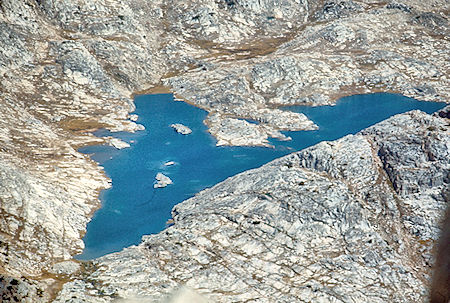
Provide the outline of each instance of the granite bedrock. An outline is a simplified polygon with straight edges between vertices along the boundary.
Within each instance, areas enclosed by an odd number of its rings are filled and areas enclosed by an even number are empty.
[[[210,112],[206,121],[213,135],[227,144],[259,145],[268,137],[280,137],[280,130],[298,130],[311,128],[312,122],[302,115],[281,112],[277,107],[294,104],[320,105],[333,103],[339,96],[380,91],[395,92],[424,100],[448,102],[449,86],[448,4],[444,0],[430,1],[270,1],[157,1],[129,0],[116,3],[105,0],[92,1],[40,0],[2,0],[0,4],[0,119],[0,252],[2,283],[2,299],[29,302],[54,300],[66,282],[58,300],[78,284],[88,296],[90,285],[78,277],[96,275],[100,277],[92,292],[100,301],[109,282],[114,293],[125,295],[120,287],[114,286],[114,274],[96,272],[87,264],[79,264],[71,258],[83,249],[82,236],[93,211],[99,207],[98,192],[110,185],[101,168],[76,150],[82,145],[104,143],[89,132],[103,126],[111,130],[135,131],[140,128],[129,115],[133,108],[132,96],[136,93],[156,92],[163,85],[178,97]],[[413,289],[424,300],[431,264],[430,251],[439,231],[439,211],[448,200],[448,194],[436,194],[449,178],[440,176],[448,164],[436,159],[448,159],[448,132],[446,119],[416,113],[398,116],[389,122],[393,129],[396,120],[412,124],[405,117],[417,115],[416,133],[404,124],[392,136],[405,136],[405,145],[393,142],[372,145],[374,169],[382,167],[393,187],[358,198],[348,187],[350,209],[361,207],[360,215],[364,217],[371,203],[387,203],[377,211],[389,210],[400,219],[391,225],[398,231],[372,239],[379,249],[368,261],[406,264],[387,272],[397,277],[410,277],[391,283],[405,295],[396,301],[409,301]],[[345,278],[319,274],[325,259],[309,270],[315,275],[310,286],[297,282],[318,295],[348,301],[343,288],[358,287],[334,282]],[[263,298],[274,287],[287,296],[291,296],[281,284],[289,285],[290,274],[286,272],[286,278],[280,281],[274,276],[252,278],[260,284],[246,300]],[[161,252],[161,281],[154,285],[174,285],[175,281],[187,282],[186,272],[174,270]],[[227,264],[236,258],[252,261],[251,251],[260,249],[256,243],[248,254],[223,251],[215,264]],[[325,226],[310,230],[311,239],[338,232]],[[330,202],[340,200],[332,190],[345,185],[332,176],[329,190]],[[291,178],[319,178],[311,166]],[[321,153],[315,162],[330,166],[334,157]],[[248,283],[238,268],[224,276]],[[431,210],[415,215],[408,210],[424,207],[419,201],[427,201]],[[221,290],[212,287],[203,291],[218,301]],[[337,233],[335,242],[351,246],[352,241]],[[273,185],[255,184],[249,179],[249,192]],[[329,253],[330,268],[336,265],[338,254]],[[244,300],[232,291],[223,300]],[[375,283],[366,293],[379,292],[383,288]],[[416,148],[418,158],[402,158]],[[364,140],[373,135],[364,134],[348,140]],[[396,197],[384,200],[376,196],[382,193]],[[252,119],[259,124],[241,123],[242,119]],[[274,193],[273,199],[291,201]],[[390,184],[381,177],[378,186]],[[289,234],[275,225],[281,236]],[[369,266],[364,264],[364,273],[370,274]],[[380,300],[388,301],[389,290]],[[416,193],[409,193],[418,181]],[[272,238],[274,246],[283,240]],[[245,140],[245,134],[258,134]],[[171,282],[162,283],[165,274]],[[135,247],[125,253],[135,254]],[[268,208],[263,216],[271,216]],[[278,213],[276,202],[272,211]],[[375,216],[379,221],[387,216]],[[384,251],[385,244],[391,255]]]

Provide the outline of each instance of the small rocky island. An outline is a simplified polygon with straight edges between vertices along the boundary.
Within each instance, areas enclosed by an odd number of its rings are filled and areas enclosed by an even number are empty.
[[[205,123],[220,145],[267,146],[269,138],[286,139],[281,131],[312,130],[318,127],[305,115],[283,111],[281,107],[291,105],[317,106],[334,103],[342,96],[375,92],[392,92],[427,101],[450,102],[448,1],[388,0],[232,1],[224,0],[124,1],[52,0],[1,0],[0,5],[0,295],[4,302],[108,302],[123,298],[159,300],[183,285],[216,302],[428,302],[434,259],[433,248],[438,239],[445,209],[449,204],[449,130],[448,107],[435,116],[416,111],[398,115],[354,135],[331,142],[324,142],[228,179],[173,208],[173,225],[159,234],[145,236],[141,244],[85,263],[73,258],[84,250],[83,236],[94,211],[100,207],[99,193],[112,185],[100,166],[78,150],[82,146],[105,144],[125,145],[92,135],[98,129],[133,132],[143,129],[137,117],[129,115],[134,109],[133,96],[142,93],[174,93],[176,97],[209,112]]]
[[[178,133],[184,135],[188,135],[192,133],[192,130],[188,127],[182,124],[178,123],[174,124],[171,124],[170,127],[171,127]]]
[[[159,172],[155,177],[155,178],[157,182],[152,186],[155,188],[163,188],[173,183],[171,179],[167,176],[162,173]]]
[[[109,144],[117,149],[122,149],[131,147],[130,146],[130,144],[121,140],[117,138],[110,137],[109,140]]]

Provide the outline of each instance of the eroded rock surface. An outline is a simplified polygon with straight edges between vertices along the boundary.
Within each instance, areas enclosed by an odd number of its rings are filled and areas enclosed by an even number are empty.
[[[95,269],[89,276],[66,284],[56,302],[108,302],[113,298],[142,297],[154,302],[183,284],[195,289],[214,302],[426,302],[431,260],[430,245],[439,236],[439,220],[450,201],[448,197],[450,162],[450,120],[414,111],[388,119],[355,135],[350,135],[336,141],[321,143],[233,177],[176,206],[173,210],[174,225],[157,235],[145,236],[141,244],[93,261]]]
[[[176,124],[171,124],[170,127],[174,129],[177,133],[184,135],[188,135],[192,133],[192,130],[188,127],[184,125],[179,123],[174,123]]]
[[[160,172],[155,176],[156,182],[153,186],[155,188],[162,188],[166,187],[174,182],[167,176]]]
[[[206,122],[219,144],[244,145],[267,145],[269,136],[287,140],[279,130],[313,129],[315,124],[299,114],[281,112],[277,107],[295,104],[319,105],[332,103],[341,95],[381,91],[397,92],[420,99],[449,102],[449,42],[448,3],[444,0],[422,1],[398,1],[356,0],[352,1],[246,0],[155,1],[127,0],[117,2],[106,0],[1,0],[0,8],[0,275],[4,281],[18,281],[11,289],[21,294],[18,298],[34,302],[50,300],[69,276],[53,270],[83,250],[82,238],[90,216],[99,205],[98,192],[110,185],[101,169],[87,157],[77,152],[77,148],[89,144],[108,143],[108,139],[96,138],[88,132],[102,127],[114,131],[135,131],[141,129],[135,116],[128,116],[133,107],[132,93],[162,91],[152,89],[163,84],[178,97],[210,112]],[[399,194],[411,193],[416,185],[404,181],[416,174],[422,184],[441,182],[437,175],[427,179],[427,167],[399,175],[400,167],[390,167],[400,148],[393,145],[388,149],[378,142],[386,165],[386,171]],[[420,216],[409,216],[410,228],[426,234],[428,221],[421,221]],[[430,158],[439,158],[444,151],[430,146]],[[412,157],[401,166],[421,160]]]

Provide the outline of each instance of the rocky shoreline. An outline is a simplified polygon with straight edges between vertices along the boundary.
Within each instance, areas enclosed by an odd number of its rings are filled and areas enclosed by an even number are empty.
[[[175,290],[186,286],[196,290],[211,302],[353,302],[427,302],[430,272],[433,259],[430,244],[439,238],[439,222],[449,202],[448,174],[450,167],[450,135],[449,120],[417,111],[412,111],[386,120],[355,135],[349,135],[336,141],[324,142],[276,160],[261,167],[233,176],[173,208],[173,225],[157,235],[144,236],[141,244],[94,260],[91,264],[92,271],[66,284],[55,302],[109,302],[117,298],[138,298],[147,302],[158,302]]]
[[[98,191],[111,185],[99,166],[86,156],[77,152],[77,148],[85,145],[103,143],[106,139],[96,138],[90,132],[101,127],[116,131],[134,131],[141,128],[129,114],[133,109],[132,95],[163,84],[180,98],[210,112],[206,123],[221,144],[264,145],[268,137],[281,137],[280,130],[310,129],[315,125],[302,115],[281,113],[278,107],[295,104],[319,105],[332,103],[342,95],[383,91],[396,92],[424,100],[449,102],[449,43],[448,4],[444,1],[284,1],[280,4],[276,1],[157,1],[127,0],[116,4],[110,1],[26,0],[2,0],[0,4],[0,141],[0,269],[2,300],[30,302],[53,300],[65,282],[73,280],[77,272],[90,272],[85,263],[81,266],[72,257],[83,250],[82,237],[90,217],[99,206]],[[427,250],[432,246],[437,230],[435,219],[430,214],[434,230],[423,242]],[[410,287],[424,289],[413,270]],[[410,227],[423,226],[415,216]],[[437,136],[449,135],[438,126]],[[436,151],[437,159],[449,148]],[[394,238],[387,246],[397,246]]]

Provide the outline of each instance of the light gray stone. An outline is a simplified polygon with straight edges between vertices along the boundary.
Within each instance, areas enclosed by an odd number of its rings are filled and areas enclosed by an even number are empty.
[[[121,140],[121,139],[110,137],[108,140],[110,144],[111,145],[117,149],[122,149],[131,147],[130,146],[130,144],[126,142]]]
[[[54,264],[50,272],[55,274],[62,275],[71,275],[75,273],[80,270],[81,265],[77,262],[71,261],[65,261],[58,263]]]
[[[67,286],[55,302],[63,302],[68,298],[96,299],[102,294],[102,299],[143,297],[156,301],[183,285],[193,288],[213,302],[239,302],[250,300],[263,302],[427,302],[427,287],[431,266],[431,245],[439,236],[439,222],[448,202],[439,195],[449,187],[448,179],[440,179],[443,172],[449,172],[449,125],[447,119],[416,111],[392,117],[355,135],[350,135],[336,141],[322,143],[271,162],[259,168],[238,174],[174,207],[172,212],[174,225],[155,235],[144,236],[141,244],[93,261],[96,269],[86,278],[77,280],[77,287]],[[397,186],[391,181],[397,179],[415,183],[414,188]],[[88,281],[96,281],[87,298],[83,289]],[[428,157],[431,146],[440,152],[440,156],[433,158]],[[427,166],[430,180],[425,181],[422,171]]]
[[[155,178],[157,182],[152,186],[155,188],[163,188],[173,183],[171,179],[167,176],[160,172],[155,176]]]
[[[280,106],[296,104],[315,105],[331,104],[344,95],[383,91],[399,93],[424,100],[448,102],[450,93],[448,62],[449,54],[447,4],[446,0],[425,1],[303,1],[297,0],[181,1],[141,1],[1,0],[0,9],[0,263],[3,278],[16,283],[9,294],[30,302],[48,301],[66,279],[50,273],[56,264],[70,260],[83,249],[82,237],[90,217],[99,206],[98,193],[111,185],[101,168],[76,150],[81,146],[105,143],[89,133],[101,127],[114,131],[135,131],[144,129],[129,115],[134,109],[132,95],[147,92],[174,92],[178,98],[208,111],[207,125],[219,143],[239,145],[266,145],[270,136],[283,139],[282,130],[315,129],[314,123],[302,115],[281,111]],[[158,263],[164,274],[148,275],[147,279],[162,289],[174,288],[180,281],[201,286],[216,299],[225,287],[231,301],[272,301],[271,294],[280,294],[279,301],[305,300],[365,301],[370,293],[373,301],[418,301],[409,297],[411,288],[422,293],[424,282],[417,282],[418,272],[405,260],[415,260],[419,269],[433,263],[429,250],[439,229],[435,221],[448,199],[448,192],[438,190],[449,182],[444,163],[449,147],[444,145],[446,128],[416,114],[421,132],[401,139],[394,130],[402,128],[391,121],[362,135],[347,138],[340,141],[365,159],[354,158],[352,154],[327,143],[301,155],[305,176],[292,174],[288,179],[278,170],[280,178],[273,186],[256,177],[250,188],[286,186],[284,193],[274,189],[276,201],[264,191],[257,194],[266,204],[259,205],[250,191],[240,196],[219,197],[218,204],[239,206],[236,201],[249,201],[260,223],[248,223],[243,215],[245,209],[220,215],[220,209],[201,224],[213,231],[226,222],[223,233],[215,233],[213,240],[198,237],[200,248],[192,246],[187,228],[180,230],[187,254],[196,262]],[[113,278],[102,289],[88,281],[69,282],[59,295],[68,301],[106,302],[119,288]],[[293,201],[302,212],[302,195],[297,192],[297,183],[318,179],[317,186],[305,189],[306,197],[321,198],[313,190],[331,194],[326,201],[304,201],[315,212],[311,217],[318,222],[301,221],[285,211],[287,217],[274,224],[281,212],[277,201]],[[360,254],[354,255],[352,249],[373,232],[375,236],[367,240],[380,246],[372,256],[363,244]],[[182,259],[181,254],[174,256],[169,246],[162,246],[161,260]],[[232,246],[237,252],[222,250],[219,257],[201,249]],[[204,266],[221,259],[235,266],[210,269]],[[347,208],[331,215],[323,205],[342,204]],[[234,229],[234,224],[256,225],[250,234]],[[265,236],[269,245],[280,242],[261,258],[265,246],[257,240]],[[348,208],[349,218],[343,226],[330,224],[335,218],[341,218]],[[305,264],[306,254],[317,251],[315,264]],[[271,262],[272,256],[290,255],[290,261]],[[152,291],[152,287],[142,290],[131,282],[130,293]],[[356,274],[365,263],[364,258],[377,265]],[[369,144],[380,155],[368,158]],[[311,283],[292,278],[301,272]],[[368,283],[373,278],[375,282],[363,289],[354,282]],[[306,238],[291,238],[300,229]],[[360,165],[383,171],[380,176]],[[386,227],[386,234],[375,228],[375,224]],[[203,274],[195,278],[191,273],[203,270]],[[75,291],[77,300],[65,295]],[[137,285],[144,274],[134,276]],[[391,295],[396,288],[401,299]],[[410,120],[400,117],[401,126]],[[349,252],[338,250],[348,244]],[[352,186],[365,195],[357,196]],[[209,281],[223,281],[207,287]],[[318,251],[322,245],[330,251]],[[397,268],[391,260],[400,260]],[[421,127],[431,122],[427,131]],[[363,227],[353,228],[359,221]]]
[[[171,124],[170,127],[171,127],[178,133],[184,135],[188,135],[192,133],[192,130],[188,127],[184,125],[179,123],[174,123],[176,124]]]

